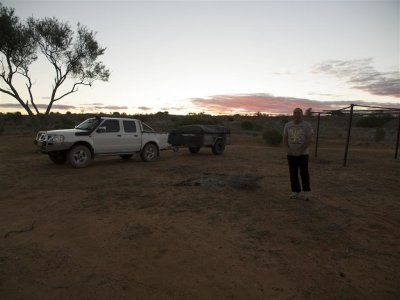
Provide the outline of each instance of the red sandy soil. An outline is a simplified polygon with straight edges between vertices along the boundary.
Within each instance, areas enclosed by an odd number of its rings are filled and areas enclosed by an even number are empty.
[[[400,299],[400,160],[393,160],[394,150],[369,146],[351,148],[347,167],[342,167],[343,146],[321,146],[318,159],[310,157],[310,168],[314,198],[310,201],[289,199],[288,169],[282,148],[267,147],[260,136],[233,135],[232,144],[222,156],[214,156],[208,148],[195,155],[183,148],[178,152],[164,151],[158,161],[146,164],[137,157],[127,161],[114,157],[96,158],[86,169],[74,169],[66,165],[56,165],[35,150],[32,136],[0,136],[0,299]],[[260,177],[257,185],[242,185],[233,179],[249,176]],[[188,181],[205,183],[209,186],[182,184]]]

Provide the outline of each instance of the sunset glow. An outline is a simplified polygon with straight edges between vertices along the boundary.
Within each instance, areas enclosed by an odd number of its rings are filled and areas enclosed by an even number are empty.
[[[226,1],[163,1],[158,2],[132,1],[2,1],[4,6],[15,8],[16,15],[23,20],[30,16],[40,18],[53,16],[74,26],[80,22],[96,32],[99,43],[107,49],[102,60],[111,71],[109,82],[95,82],[92,87],[81,87],[79,91],[54,104],[54,111],[90,112],[153,113],[160,111],[167,111],[172,114],[200,113],[221,114],[252,114],[258,112],[273,114],[290,113],[294,107],[311,108],[315,111],[340,108],[351,103],[361,103],[396,107],[400,107],[400,80],[399,1],[264,1],[248,2]],[[34,92],[41,111],[45,111],[54,72],[42,57],[30,67],[34,82]],[[19,104],[10,96],[0,93],[0,113],[20,110]],[[22,79],[18,86],[23,96],[28,97]]]

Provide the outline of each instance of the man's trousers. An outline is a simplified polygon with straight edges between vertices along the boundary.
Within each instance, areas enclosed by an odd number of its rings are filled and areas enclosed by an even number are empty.
[[[297,156],[288,155],[287,157],[289,166],[290,178],[292,192],[301,192],[301,190],[306,191],[311,191],[310,184],[310,178],[308,169],[308,165],[309,155],[305,155]],[[302,190],[299,181],[299,177],[298,175],[300,171],[301,182],[302,184]]]

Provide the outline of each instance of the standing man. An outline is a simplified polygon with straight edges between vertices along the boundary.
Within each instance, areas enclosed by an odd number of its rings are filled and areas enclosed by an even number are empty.
[[[287,151],[287,156],[289,168],[291,187],[292,192],[290,196],[291,199],[298,198],[302,189],[304,192],[304,196],[305,200],[310,200],[311,196],[310,179],[308,168],[309,152],[313,131],[311,124],[303,120],[303,110],[297,107],[293,112],[293,120],[287,123],[284,128],[284,145]],[[300,170],[301,181],[302,185],[300,185],[298,174]]]

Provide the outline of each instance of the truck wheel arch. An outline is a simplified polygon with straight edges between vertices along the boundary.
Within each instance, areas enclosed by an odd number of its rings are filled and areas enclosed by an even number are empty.
[[[91,154],[91,158],[93,161],[94,155],[94,151],[93,147],[90,143],[82,141],[80,141],[75,143],[70,147],[70,149],[69,150],[76,146],[77,145],[81,145],[85,146],[90,150]]]

